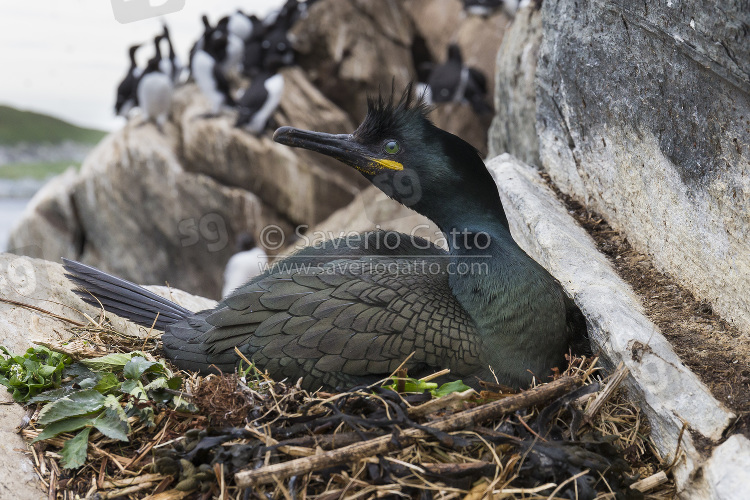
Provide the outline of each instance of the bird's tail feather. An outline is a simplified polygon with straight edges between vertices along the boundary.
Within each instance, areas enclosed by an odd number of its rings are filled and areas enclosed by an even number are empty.
[[[153,325],[160,330],[164,330],[166,326],[188,317],[193,316],[193,312],[140,286],[123,279],[108,274],[93,267],[63,258],[66,277],[79,287],[75,291],[86,303],[99,307],[103,307],[107,311],[128,319],[136,323],[149,327]]]

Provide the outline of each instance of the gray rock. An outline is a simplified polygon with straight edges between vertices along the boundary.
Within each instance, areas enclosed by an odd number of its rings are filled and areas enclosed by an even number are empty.
[[[504,37],[497,55],[497,62],[495,68],[495,86],[494,98],[495,116],[488,134],[489,158],[507,152],[526,163],[538,167],[542,165],[539,156],[539,142],[536,129],[536,99],[535,80],[538,54],[543,34],[541,12],[531,5],[518,11],[512,25]]]
[[[440,128],[460,137],[475,147],[483,158],[487,156],[488,152],[487,147],[487,134],[492,118],[492,114],[488,113],[480,116],[475,113],[470,104],[466,103],[455,103],[451,102],[436,105],[430,114],[430,119]]]
[[[707,498],[714,498],[728,500],[741,500],[747,497],[748,487],[747,472],[750,468],[750,442],[746,437],[739,435],[733,435],[713,451],[705,467],[703,477],[697,480],[697,487],[684,490],[680,495],[681,498],[699,500]]]
[[[710,10],[697,0],[655,3],[620,0],[577,3],[558,0],[545,0],[542,8],[545,33],[537,70],[537,123],[542,164],[559,187],[602,215],[640,251],[651,255],[657,268],[674,276],[700,299],[711,301],[714,310],[746,332],[750,332],[750,179],[750,53],[747,39],[750,11],[747,2],[736,0],[715,4]]]
[[[8,244],[8,252],[43,258],[46,254],[51,259],[55,258],[75,256],[80,245],[80,226],[72,198],[72,190],[78,179],[77,171],[71,168],[47,183],[36,193],[26,206],[23,218],[17,223],[11,233]]]
[[[668,461],[673,458],[681,436],[681,450],[685,453],[673,470],[678,490],[706,493],[693,498],[723,498],[728,486],[719,484],[709,477],[704,480],[705,459],[694,445],[693,438],[699,435],[714,443],[720,441],[736,416],[713,398],[710,392],[698,378],[684,366],[660,332],[645,316],[638,298],[626,283],[622,281],[604,256],[598,252],[592,239],[572,218],[539,176],[537,171],[508,155],[501,155],[490,161],[488,167],[496,181],[514,238],[525,251],[557,277],[587,318],[594,351],[601,350],[604,363],[610,367],[623,363],[631,371],[625,382],[631,397],[637,400],[648,417],[654,442],[662,456]],[[735,450],[723,449],[717,464],[733,460],[745,464],[749,458],[747,446]],[[733,476],[731,485],[741,491],[750,490],[750,475]],[[721,465],[712,471],[721,476]],[[681,433],[683,424],[687,432]]]

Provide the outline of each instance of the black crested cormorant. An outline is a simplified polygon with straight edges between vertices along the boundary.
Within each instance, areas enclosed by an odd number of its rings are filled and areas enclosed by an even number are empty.
[[[163,23],[163,31],[162,35],[168,44],[169,52],[169,58],[164,60],[170,63],[167,65],[162,63],[162,71],[169,75],[174,83],[179,83],[183,68],[174,50],[169,30],[167,24]]]
[[[64,261],[71,280],[86,290],[78,293],[91,304],[98,304],[89,292],[108,310],[150,327],[159,312],[155,327],[165,331],[162,339],[166,355],[180,368],[208,372],[213,366],[232,372],[238,359],[235,347],[276,378],[302,379],[303,388],[344,388],[385,378],[413,352],[406,366],[410,375],[419,377],[449,367],[451,377],[477,387],[477,377],[518,387],[529,384],[533,375],[545,381],[555,367],[564,368],[567,350],[584,351],[588,344],[584,318],[554,278],[522,250],[512,238],[495,183],[474,147],[429,122],[423,103],[414,103],[409,85],[401,100],[369,99],[367,117],[353,134],[334,135],[282,127],[273,136],[277,142],[323,153],[355,168],[390,196],[433,220],[445,234],[449,247],[448,253],[418,238],[398,233],[369,232],[356,246],[351,241],[333,240],[322,246],[307,247],[236,290],[213,309],[194,313],[135,285],[78,263]],[[414,188],[404,195],[404,183]]]
[[[131,109],[137,105],[137,84],[141,72],[138,68],[135,56],[140,44],[129,47],[129,54],[130,66],[126,75],[119,85],[117,91],[117,95],[115,109],[116,114],[120,116],[126,116]]]

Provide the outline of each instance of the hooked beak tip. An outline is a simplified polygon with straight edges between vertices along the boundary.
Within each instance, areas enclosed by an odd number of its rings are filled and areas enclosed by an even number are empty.
[[[295,129],[292,127],[284,126],[279,128],[274,132],[273,137],[273,141],[283,144],[288,144],[288,139],[290,138],[291,132]]]

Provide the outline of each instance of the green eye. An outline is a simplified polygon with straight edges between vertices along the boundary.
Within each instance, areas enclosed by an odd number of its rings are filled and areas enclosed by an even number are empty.
[[[392,155],[397,153],[401,150],[400,149],[399,143],[393,140],[389,140],[384,144],[384,148],[385,152]]]

